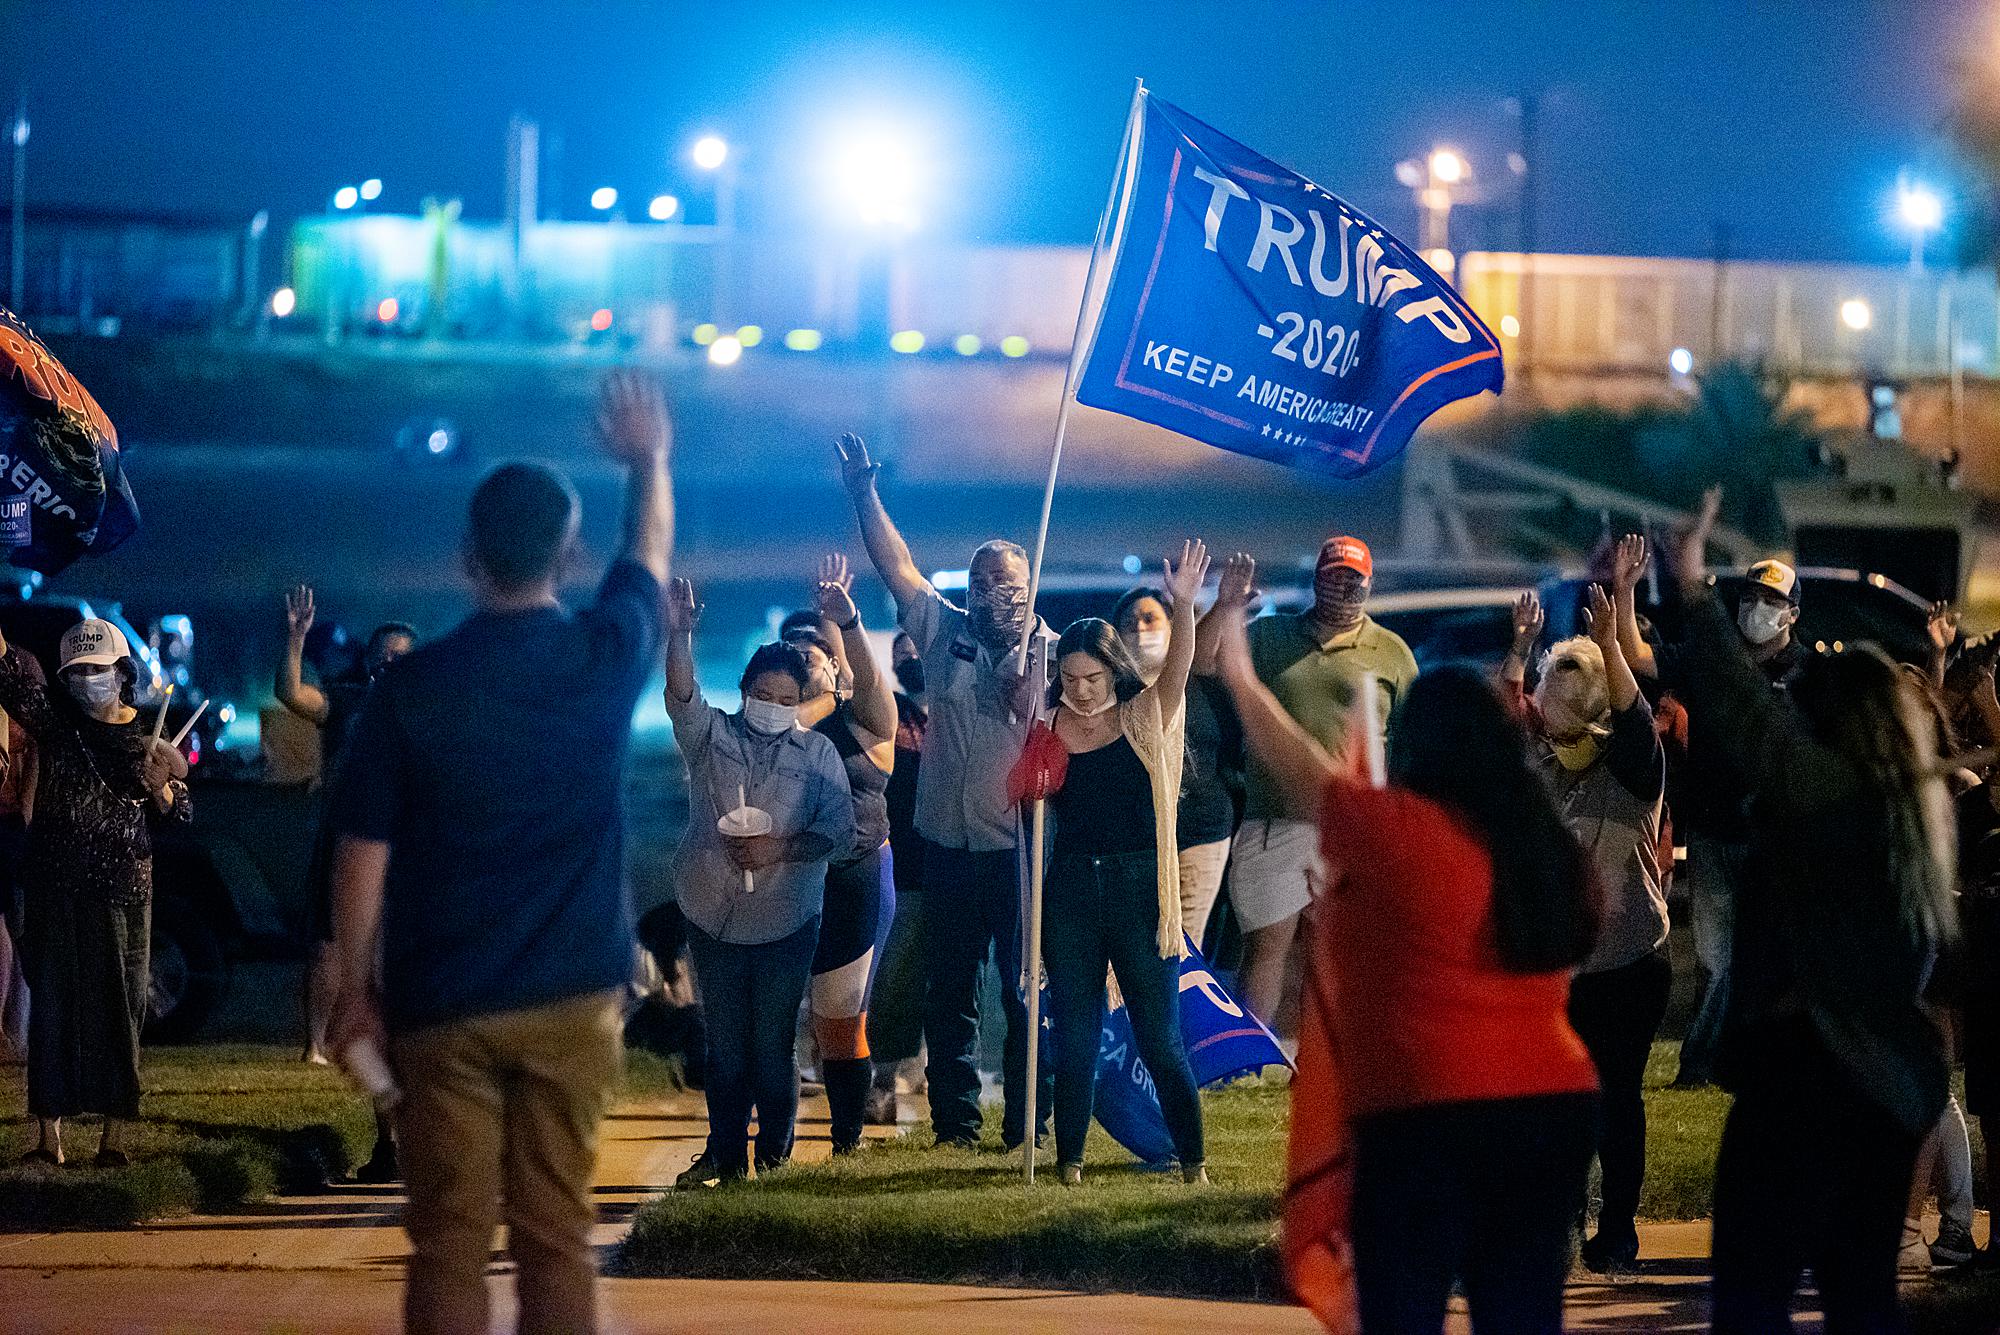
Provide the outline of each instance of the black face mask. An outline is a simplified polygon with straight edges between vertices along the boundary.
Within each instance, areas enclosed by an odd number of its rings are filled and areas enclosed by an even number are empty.
[[[896,663],[894,667],[895,675],[906,693],[913,696],[919,696],[924,693],[926,685],[925,666],[920,658],[907,658]]]

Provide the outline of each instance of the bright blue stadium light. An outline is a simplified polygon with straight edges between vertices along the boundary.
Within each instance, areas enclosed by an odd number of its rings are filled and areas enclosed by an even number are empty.
[[[865,226],[900,232],[913,231],[920,223],[921,172],[916,154],[906,136],[886,127],[858,127],[838,137],[827,159],[830,189],[844,216]]]

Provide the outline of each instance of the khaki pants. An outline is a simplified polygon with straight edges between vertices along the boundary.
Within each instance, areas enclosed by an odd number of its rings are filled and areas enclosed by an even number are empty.
[[[405,1329],[429,1335],[484,1334],[488,1329],[487,1265],[496,1225],[504,1218],[516,1270],[521,1332],[588,1333],[595,1328],[595,1259],[589,1237],[595,1214],[591,1191],[600,1119],[623,1058],[617,994],[597,993],[543,1006],[436,1025],[392,1037],[390,1057],[404,1095],[395,1112],[395,1127],[408,1194],[404,1223],[412,1244],[405,1300]]]

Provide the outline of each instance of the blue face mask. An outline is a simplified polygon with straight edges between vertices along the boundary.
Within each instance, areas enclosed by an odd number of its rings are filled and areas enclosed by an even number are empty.
[[[99,712],[118,700],[120,689],[119,675],[114,671],[87,675],[72,674],[65,677],[65,682],[73,697],[82,708],[91,713]]]

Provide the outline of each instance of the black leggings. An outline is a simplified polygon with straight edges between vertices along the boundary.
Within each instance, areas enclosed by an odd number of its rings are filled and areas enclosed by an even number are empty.
[[[1716,1171],[1713,1248],[1713,1330],[1719,1335],[1754,1335],[1792,1330],[1789,1307],[1803,1269],[1811,1267],[1829,1335],[1892,1335],[1905,1329],[1898,1305],[1897,1262],[1904,1212],[1922,1134],[1908,1130],[1862,1092],[1803,1021],[1788,1029],[1789,1042],[1766,1044],[1752,1083],[1739,1090],[1725,1125]]]
[[[1418,1107],[1366,1117],[1356,1124],[1356,1172],[1352,1232],[1361,1320],[1367,1335],[1439,1335],[1454,1278],[1462,1281],[1475,1331],[1483,1335],[1560,1335],[1571,1223],[1594,1144],[1597,1098],[1593,1092]]]
[[[1643,1079],[1651,1044],[1663,1020],[1671,991],[1672,968],[1664,952],[1657,950],[1626,966],[1572,978],[1568,1013],[1570,1022],[1587,1048],[1598,1071],[1602,1103],[1597,1155],[1601,1165],[1602,1199],[1597,1229],[1600,1239],[1623,1246],[1636,1242],[1635,1218],[1645,1170],[1646,1126]]]

